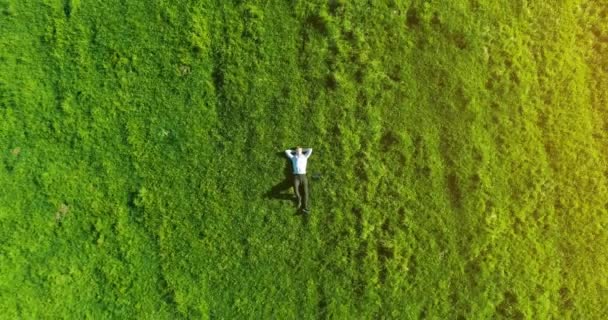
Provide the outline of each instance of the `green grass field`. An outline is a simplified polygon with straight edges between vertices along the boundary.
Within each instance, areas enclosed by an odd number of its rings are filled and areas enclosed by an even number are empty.
[[[148,1],[48,0],[36,1],[0,0],[0,319],[607,319],[608,311],[608,4],[598,0],[526,1],[455,0],[451,1],[388,0]],[[277,191],[288,176],[288,161],[280,151],[298,145],[315,149],[308,163],[312,209],[310,217],[296,215],[291,189]]]

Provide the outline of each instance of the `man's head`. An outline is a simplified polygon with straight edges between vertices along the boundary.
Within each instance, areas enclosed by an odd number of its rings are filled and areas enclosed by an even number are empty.
[[[297,146],[295,150],[297,155],[301,155],[302,153],[302,148],[299,146]]]

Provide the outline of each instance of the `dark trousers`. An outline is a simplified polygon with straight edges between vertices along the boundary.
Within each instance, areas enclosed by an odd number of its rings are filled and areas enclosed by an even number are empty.
[[[294,174],[294,189],[298,202],[299,205],[306,210],[310,209],[309,208],[309,201],[308,197],[309,193],[308,183],[307,179],[306,174]],[[303,195],[301,195],[300,190],[300,186],[304,187],[303,188]],[[304,198],[304,202],[302,204],[302,198]]]

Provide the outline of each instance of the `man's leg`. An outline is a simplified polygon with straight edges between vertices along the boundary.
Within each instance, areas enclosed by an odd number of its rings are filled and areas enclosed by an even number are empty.
[[[306,175],[302,175],[302,182],[304,190],[304,208],[306,211],[310,210],[309,203],[309,189],[308,185],[307,176]]]
[[[302,207],[301,206],[302,201],[301,196],[299,190],[300,182],[300,175],[294,175],[294,189],[298,203],[298,208]]]

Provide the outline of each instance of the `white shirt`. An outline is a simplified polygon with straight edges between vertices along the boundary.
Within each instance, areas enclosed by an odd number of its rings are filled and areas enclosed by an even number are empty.
[[[303,149],[301,155],[296,155],[292,154],[292,150],[285,150],[286,155],[289,157],[292,163],[293,171],[294,174],[306,174],[307,159],[311,155],[312,151],[312,147],[307,149]]]

